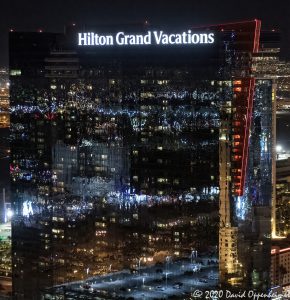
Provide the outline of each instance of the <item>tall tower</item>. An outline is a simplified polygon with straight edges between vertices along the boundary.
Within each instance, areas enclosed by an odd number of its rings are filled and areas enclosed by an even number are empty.
[[[261,24],[259,20],[222,26],[222,31],[228,32],[229,37],[227,47],[229,54],[229,70],[232,79],[230,83],[232,91],[232,98],[221,106],[221,121],[219,143],[220,182],[220,208],[219,249],[220,271],[220,282],[222,286],[232,286],[248,288],[266,289],[268,285],[267,273],[269,265],[267,262],[270,231],[271,218],[270,209],[271,202],[272,158],[272,82],[257,81],[252,72],[252,56],[259,51],[260,28]]]
[[[224,117],[221,123],[220,131],[219,144],[220,179],[220,219],[219,242],[220,282],[226,282],[226,274],[231,276],[237,272],[237,234],[238,228],[233,226],[231,219],[231,190],[231,183],[230,179],[231,169],[230,159],[231,155],[231,146],[229,130],[230,126],[230,114],[226,111],[231,111],[231,107],[229,106],[223,108],[222,114]]]

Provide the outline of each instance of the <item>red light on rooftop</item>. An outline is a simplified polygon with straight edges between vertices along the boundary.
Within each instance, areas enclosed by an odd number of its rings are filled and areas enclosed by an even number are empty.
[[[44,31],[42,29],[38,29],[38,32],[41,33]]]
[[[11,29],[8,31],[13,32],[14,32],[14,29]]]

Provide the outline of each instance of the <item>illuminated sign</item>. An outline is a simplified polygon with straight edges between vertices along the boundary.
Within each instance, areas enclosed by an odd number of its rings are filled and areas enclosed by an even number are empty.
[[[171,33],[169,34],[162,31],[149,31],[145,34],[126,34],[123,32],[118,32],[114,35],[103,35],[96,33],[92,32],[78,33],[78,46],[112,46],[116,45],[120,46],[124,46],[153,45],[185,45],[208,44],[213,44],[215,40],[214,33],[195,33],[189,30],[181,33]]]

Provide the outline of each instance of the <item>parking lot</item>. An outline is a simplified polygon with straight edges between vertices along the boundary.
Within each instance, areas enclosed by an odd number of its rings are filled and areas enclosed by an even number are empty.
[[[209,290],[217,286],[218,280],[218,265],[216,259],[202,258],[193,261],[183,260],[182,261],[159,263],[153,266],[140,268],[134,272],[127,270],[110,274],[103,276],[88,278],[87,280],[70,283],[59,286],[53,288],[55,295],[59,295],[59,298],[54,298],[51,293],[46,293],[46,299],[126,299],[130,300],[137,299],[185,299],[190,298],[192,292],[197,289]],[[60,297],[63,295],[65,298]]]

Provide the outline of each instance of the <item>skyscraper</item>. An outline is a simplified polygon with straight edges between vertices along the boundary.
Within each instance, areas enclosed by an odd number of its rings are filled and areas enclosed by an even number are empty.
[[[165,281],[167,286],[168,276],[183,276],[183,271],[169,272],[169,263],[184,259],[191,267],[193,258],[197,261],[209,255],[215,257],[219,247],[221,284],[238,284],[263,289],[267,288],[267,264],[263,268],[255,255],[248,265],[242,268],[246,255],[252,250],[266,257],[271,193],[268,185],[271,181],[271,81],[256,81],[251,72],[251,56],[259,47],[260,21],[255,21],[188,29],[169,28],[158,30],[143,26],[111,28],[88,28],[84,31],[73,26],[64,34],[42,33],[10,33],[11,102],[11,170],[13,206],[16,214],[13,224],[13,285],[15,299],[38,299],[44,289],[66,283],[128,269],[141,275],[141,268],[161,263],[166,271]],[[254,280],[246,281],[251,275]],[[191,289],[184,283],[184,289]]]

